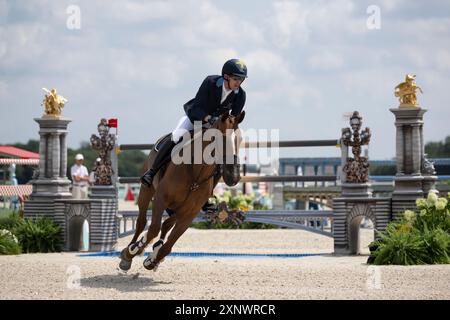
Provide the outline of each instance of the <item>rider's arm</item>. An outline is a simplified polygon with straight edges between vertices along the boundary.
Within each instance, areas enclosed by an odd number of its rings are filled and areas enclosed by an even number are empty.
[[[241,88],[240,87],[238,95],[235,102],[233,104],[231,112],[231,115],[236,116],[238,116],[241,112],[245,104],[246,100],[246,95],[245,91]]]
[[[208,115],[207,110],[208,110],[207,106],[210,88],[210,82],[207,76],[203,82],[198,91],[195,98],[195,102],[193,107],[190,111],[190,115],[191,120],[197,121],[201,121],[205,119]]]

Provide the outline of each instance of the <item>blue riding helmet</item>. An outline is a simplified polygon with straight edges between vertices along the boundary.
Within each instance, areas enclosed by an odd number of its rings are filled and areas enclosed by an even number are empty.
[[[226,61],[222,69],[222,76],[225,74],[233,75],[245,78],[247,78],[247,68],[245,64],[242,60],[236,59],[231,59],[227,61]]]

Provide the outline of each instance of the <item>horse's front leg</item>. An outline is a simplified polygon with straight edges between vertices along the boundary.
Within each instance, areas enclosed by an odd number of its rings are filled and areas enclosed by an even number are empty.
[[[188,228],[191,224],[195,217],[197,212],[193,214],[187,215],[177,214],[177,219],[175,225],[168,238],[167,242],[162,245],[155,253],[155,255],[151,255],[145,260],[143,264],[146,269],[156,271],[157,267],[163,260],[171,251],[173,246],[179,238]]]
[[[149,188],[141,185],[138,198],[139,213],[136,224],[136,228],[135,233],[129,245],[122,250],[120,256],[121,260],[119,264],[119,268],[123,271],[127,271],[131,268],[132,260],[135,256],[143,253],[145,240],[146,235],[144,234],[138,242],[137,240],[138,236],[142,233],[147,223],[147,211],[151,200],[155,191],[153,187]]]

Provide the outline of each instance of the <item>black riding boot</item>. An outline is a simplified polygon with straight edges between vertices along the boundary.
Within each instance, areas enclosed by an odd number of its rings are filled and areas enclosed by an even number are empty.
[[[156,174],[159,170],[170,158],[171,152],[173,148],[176,144],[170,138],[168,141],[164,142],[157,154],[153,164],[152,168],[145,172],[143,176],[141,178],[141,183],[149,187],[152,185],[153,179]]]

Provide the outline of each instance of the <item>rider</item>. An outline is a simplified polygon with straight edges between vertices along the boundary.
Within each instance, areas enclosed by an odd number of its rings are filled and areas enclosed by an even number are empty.
[[[246,93],[241,87],[242,82],[247,78],[247,68],[244,62],[238,59],[232,59],[225,62],[222,69],[222,75],[212,75],[205,78],[198,91],[195,97],[186,103],[184,107],[186,115],[181,118],[176,127],[172,132],[171,139],[167,139],[162,145],[158,151],[152,167],[141,177],[141,183],[150,188],[154,177],[158,171],[170,158],[171,151],[181,138],[185,132],[194,129],[194,121],[202,121],[202,123],[211,123],[221,115],[231,111],[231,115],[238,116],[241,112],[244,106],[246,98]]]

